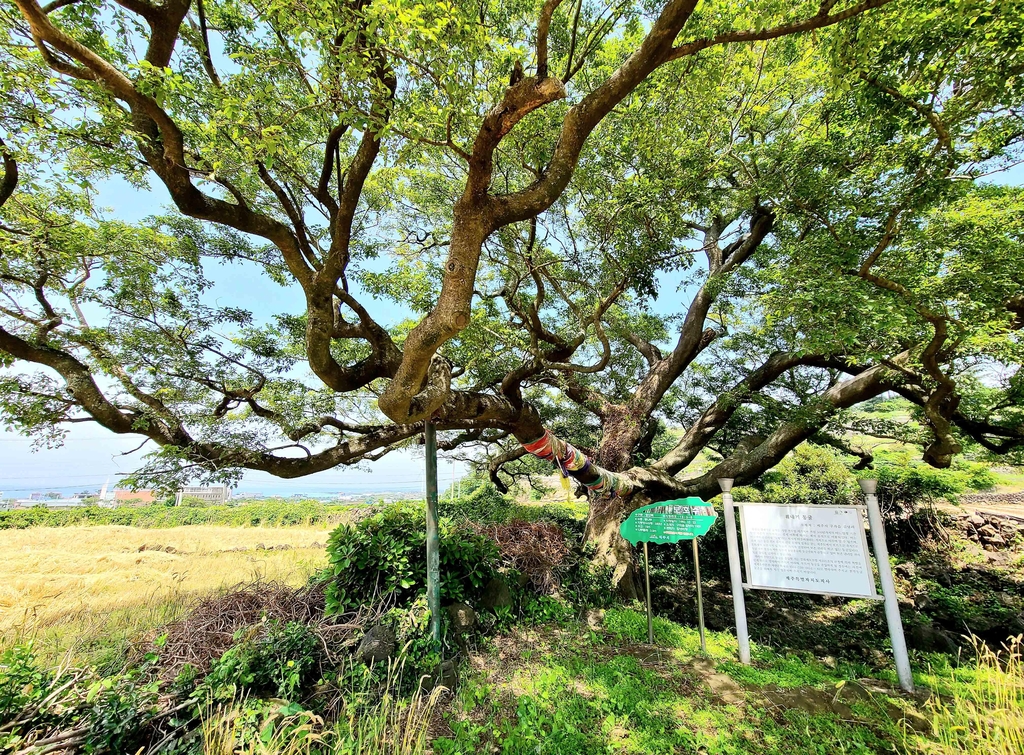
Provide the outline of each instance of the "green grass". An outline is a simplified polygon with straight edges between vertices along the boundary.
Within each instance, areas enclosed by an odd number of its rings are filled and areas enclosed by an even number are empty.
[[[849,665],[832,670],[815,661],[781,656],[763,648],[755,648],[755,665],[746,668],[735,662],[735,641],[726,633],[708,632],[708,653],[701,654],[697,631],[660,618],[655,620],[656,647],[646,646],[646,618],[641,611],[618,609],[607,611],[603,635],[576,626],[567,637],[523,637],[517,664],[504,644],[473,665],[483,669],[464,682],[447,720],[452,735],[434,740],[437,755],[464,755],[487,751],[511,755],[566,755],[598,753],[694,753],[780,755],[890,752],[906,738],[900,720],[902,702],[878,699],[869,695],[853,696],[831,710],[830,703],[863,669]],[[813,703],[808,710],[768,702],[777,688],[797,689]],[[711,681],[730,686],[734,694],[724,699]]]
[[[997,479],[995,492],[1000,493],[1007,493],[1024,491],[1024,470],[1015,467],[1013,471],[999,472],[994,473]]]

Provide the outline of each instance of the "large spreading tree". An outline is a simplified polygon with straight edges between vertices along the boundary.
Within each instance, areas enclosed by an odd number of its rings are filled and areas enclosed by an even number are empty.
[[[589,535],[628,590],[629,551],[616,532],[622,513],[653,500],[718,493],[717,478],[752,481],[807,439],[842,446],[845,411],[889,391],[918,407],[925,460],[944,467],[969,443],[998,454],[1024,446],[1020,329],[1024,324],[1024,191],[1000,184],[998,172],[1016,161],[1024,131],[1024,7],[1019,0],[827,0],[812,2],[345,0],[164,0],[16,0],[0,9],[3,181],[0,185],[0,345],[0,407],[7,422],[55,442],[66,423],[88,421],[156,444],[136,481],[228,478],[247,468],[291,479],[382,455],[416,441],[426,420],[437,424],[443,448],[485,448],[493,480],[504,486],[528,452],[554,460],[590,497]],[[225,261],[301,292],[302,308],[260,321],[245,307],[211,303],[210,266]],[[96,182],[112,175],[165,192],[175,209],[135,225],[113,219],[94,207]],[[703,450],[717,463],[700,473],[687,471]]]

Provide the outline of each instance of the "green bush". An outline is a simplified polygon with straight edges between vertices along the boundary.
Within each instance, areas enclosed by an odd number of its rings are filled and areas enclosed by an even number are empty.
[[[758,483],[762,493],[762,500],[776,503],[845,505],[859,502],[859,489],[855,477],[836,451],[826,447],[805,444],[799,446],[773,469],[763,474]]]
[[[584,501],[570,503],[550,503],[543,505],[516,505],[511,517],[518,520],[543,522],[544,521],[552,522],[560,526],[567,536],[572,535],[578,540],[582,539],[588,514],[588,504]]]
[[[18,510],[0,511],[0,529],[23,529],[29,527],[51,527],[93,525],[117,525],[147,528],[159,528],[198,525],[257,526],[291,526],[339,522],[345,515],[344,507],[330,506],[318,501],[310,500],[293,502],[279,500],[248,503],[233,506],[225,505],[197,507],[169,507],[159,503],[147,506],[108,508],[93,506],[64,510],[54,510],[42,506]]]
[[[212,664],[210,673],[206,676],[205,685],[216,700],[234,700],[243,692],[295,701],[306,688],[319,677],[322,647],[319,639],[307,625],[296,622],[281,623],[277,621],[269,621],[245,630],[236,637],[237,642]]]
[[[488,481],[481,483],[469,493],[461,497],[439,500],[438,511],[439,516],[462,521],[467,521],[483,524],[503,523],[509,520],[514,504],[511,497],[501,494],[493,484]]]
[[[426,534],[422,506],[396,505],[355,525],[341,525],[330,534],[327,546],[329,565],[325,573],[328,583],[326,595],[328,614],[335,614],[381,600],[390,600],[401,606],[407,605],[426,588]],[[498,549],[493,541],[475,533],[463,524],[442,519],[440,526],[441,593],[443,602],[474,601],[494,574],[498,563]]]
[[[0,752],[19,751],[29,733],[46,736],[62,731],[66,747],[77,752],[139,752],[147,739],[147,728],[159,715],[159,682],[152,676],[150,663],[110,676],[99,676],[94,669],[63,669],[59,672],[41,669],[31,646],[27,644],[10,648],[0,655]]]

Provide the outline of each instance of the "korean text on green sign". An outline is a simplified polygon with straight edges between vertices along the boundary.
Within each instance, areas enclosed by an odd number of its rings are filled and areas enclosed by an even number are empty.
[[[642,542],[653,543],[674,543],[699,537],[707,533],[717,517],[713,507],[696,497],[653,504],[636,509],[622,524],[620,530],[624,539],[635,545]]]

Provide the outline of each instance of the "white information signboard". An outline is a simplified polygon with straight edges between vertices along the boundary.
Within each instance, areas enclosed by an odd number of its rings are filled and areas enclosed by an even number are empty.
[[[878,599],[860,506],[742,504],[740,508],[740,519],[747,580],[746,588],[767,589],[872,598]]]

